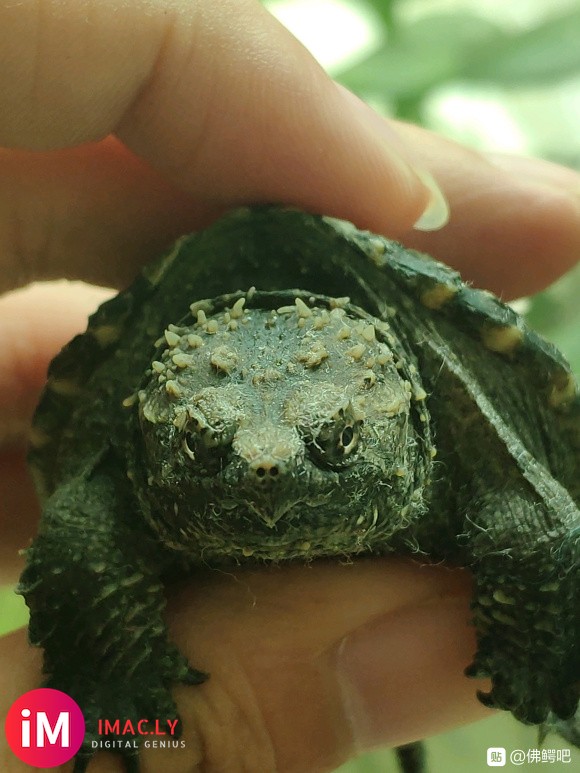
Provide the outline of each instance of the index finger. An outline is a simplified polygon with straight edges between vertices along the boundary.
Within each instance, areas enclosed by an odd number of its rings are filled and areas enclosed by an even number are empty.
[[[580,239],[579,177],[549,174],[549,181],[530,176],[508,174],[476,154],[428,133],[386,122],[331,81],[305,49],[254,0],[196,0],[129,0],[121,5],[110,0],[24,0],[0,6],[0,145],[53,150],[43,154],[8,150],[0,155],[0,292],[33,279],[68,276],[117,286],[126,284],[139,268],[183,232],[198,228],[228,206],[264,201],[280,202],[354,221],[356,225],[401,239],[465,271],[465,277],[508,297],[537,290],[576,261]],[[424,169],[432,171],[452,206],[450,227],[428,234],[410,230],[426,207],[430,213],[421,225],[445,222],[445,201],[424,183]]]
[[[0,46],[4,53],[0,84],[0,145],[40,150],[55,149],[99,140],[115,132],[128,146],[188,192],[226,202],[281,201],[317,210],[322,204],[328,213],[353,218],[360,224],[377,227],[377,200],[386,202],[380,216],[383,227],[413,225],[429,201],[429,189],[369,123],[361,120],[344,96],[305,49],[256,0],[197,0],[133,0],[121,4],[107,0],[26,1],[0,8]]]

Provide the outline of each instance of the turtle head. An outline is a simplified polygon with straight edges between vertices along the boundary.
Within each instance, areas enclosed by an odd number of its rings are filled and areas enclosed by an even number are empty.
[[[350,553],[367,549],[403,527],[419,512],[426,475],[419,459],[424,450],[417,438],[418,411],[412,407],[424,399],[402,373],[396,342],[385,323],[379,322],[346,302],[299,293],[254,293],[249,304],[244,296],[231,296],[193,306],[193,318],[168,329],[138,397],[131,477],[150,523],[169,547],[214,559],[249,556],[277,560],[294,556]]]

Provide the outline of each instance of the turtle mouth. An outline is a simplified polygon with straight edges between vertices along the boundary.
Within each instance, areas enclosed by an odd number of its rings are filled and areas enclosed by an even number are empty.
[[[244,502],[245,507],[254,514],[270,529],[274,528],[280,519],[296,507],[303,500],[297,499],[298,500],[278,504],[269,507],[255,502],[249,501]]]
[[[232,497],[217,499],[210,498],[203,504],[197,499],[195,509],[191,507],[192,502],[183,500],[170,510],[169,518],[157,519],[154,524],[164,542],[171,548],[187,554],[197,562],[203,544],[202,561],[222,562],[257,561],[276,562],[305,557],[309,559],[320,556],[360,552],[364,542],[357,542],[360,529],[360,513],[355,517],[337,491],[308,496],[276,499],[256,496]]]
[[[220,501],[221,508],[246,520],[250,517],[253,523],[264,524],[268,530],[277,528],[281,532],[287,530],[300,529],[300,521],[305,520],[311,524],[314,515],[319,508],[327,506],[333,497],[332,492],[320,493],[314,496],[290,497],[281,493],[279,495],[243,496],[238,499],[232,498]]]
[[[306,507],[310,505],[301,498],[290,500],[285,499],[278,502],[273,498],[266,498],[259,500],[256,498],[235,499],[223,500],[220,502],[221,508],[226,511],[234,513],[243,513],[255,516],[270,529],[274,528],[282,518],[301,504]],[[292,515],[292,520],[298,515],[298,511]]]

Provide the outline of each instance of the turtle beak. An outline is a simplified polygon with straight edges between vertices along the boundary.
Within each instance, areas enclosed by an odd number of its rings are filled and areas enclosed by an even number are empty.
[[[248,509],[255,513],[268,528],[273,528],[284,515],[294,508],[297,503],[296,501],[275,503],[271,501],[269,505],[267,502],[260,503],[253,501],[247,503]]]

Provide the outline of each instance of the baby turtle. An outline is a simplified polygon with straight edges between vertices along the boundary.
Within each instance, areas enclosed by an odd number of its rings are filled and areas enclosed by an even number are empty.
[[[578,744],[580,733],[574,719],[579,697],[580,397],[568,364],[556,348],[535,334],[514,311],[489,293],[468,287],[454,270],[431,258],[342,221],[275,207],[238,209],[199,234],[184,237],[124,291],[97,309],[83,335],[75,337],[53,361],[33,425],[30,461],[44,506],[40,532],[29,550],[20,588],[31,611],[30,642],[44,648],[45,685],[65,691],[81,705],[88,731],[74,770],[85,770],[98,737],[98,718],[176,717],[171,686],[205,679],[167,640],[162,579],[174,567],[313,559],[320,556],[403,553],[471,568],[474,578],[473,618],[479,643],[468,676],[491,677],[491,691],[478,697],[486,705],[511,711],[521,722],[557,729]],[[408,770],[419,768],[417,751],[404,746],[399,756]],[[129,771],[138,769],[136,750],[122,751]]]

